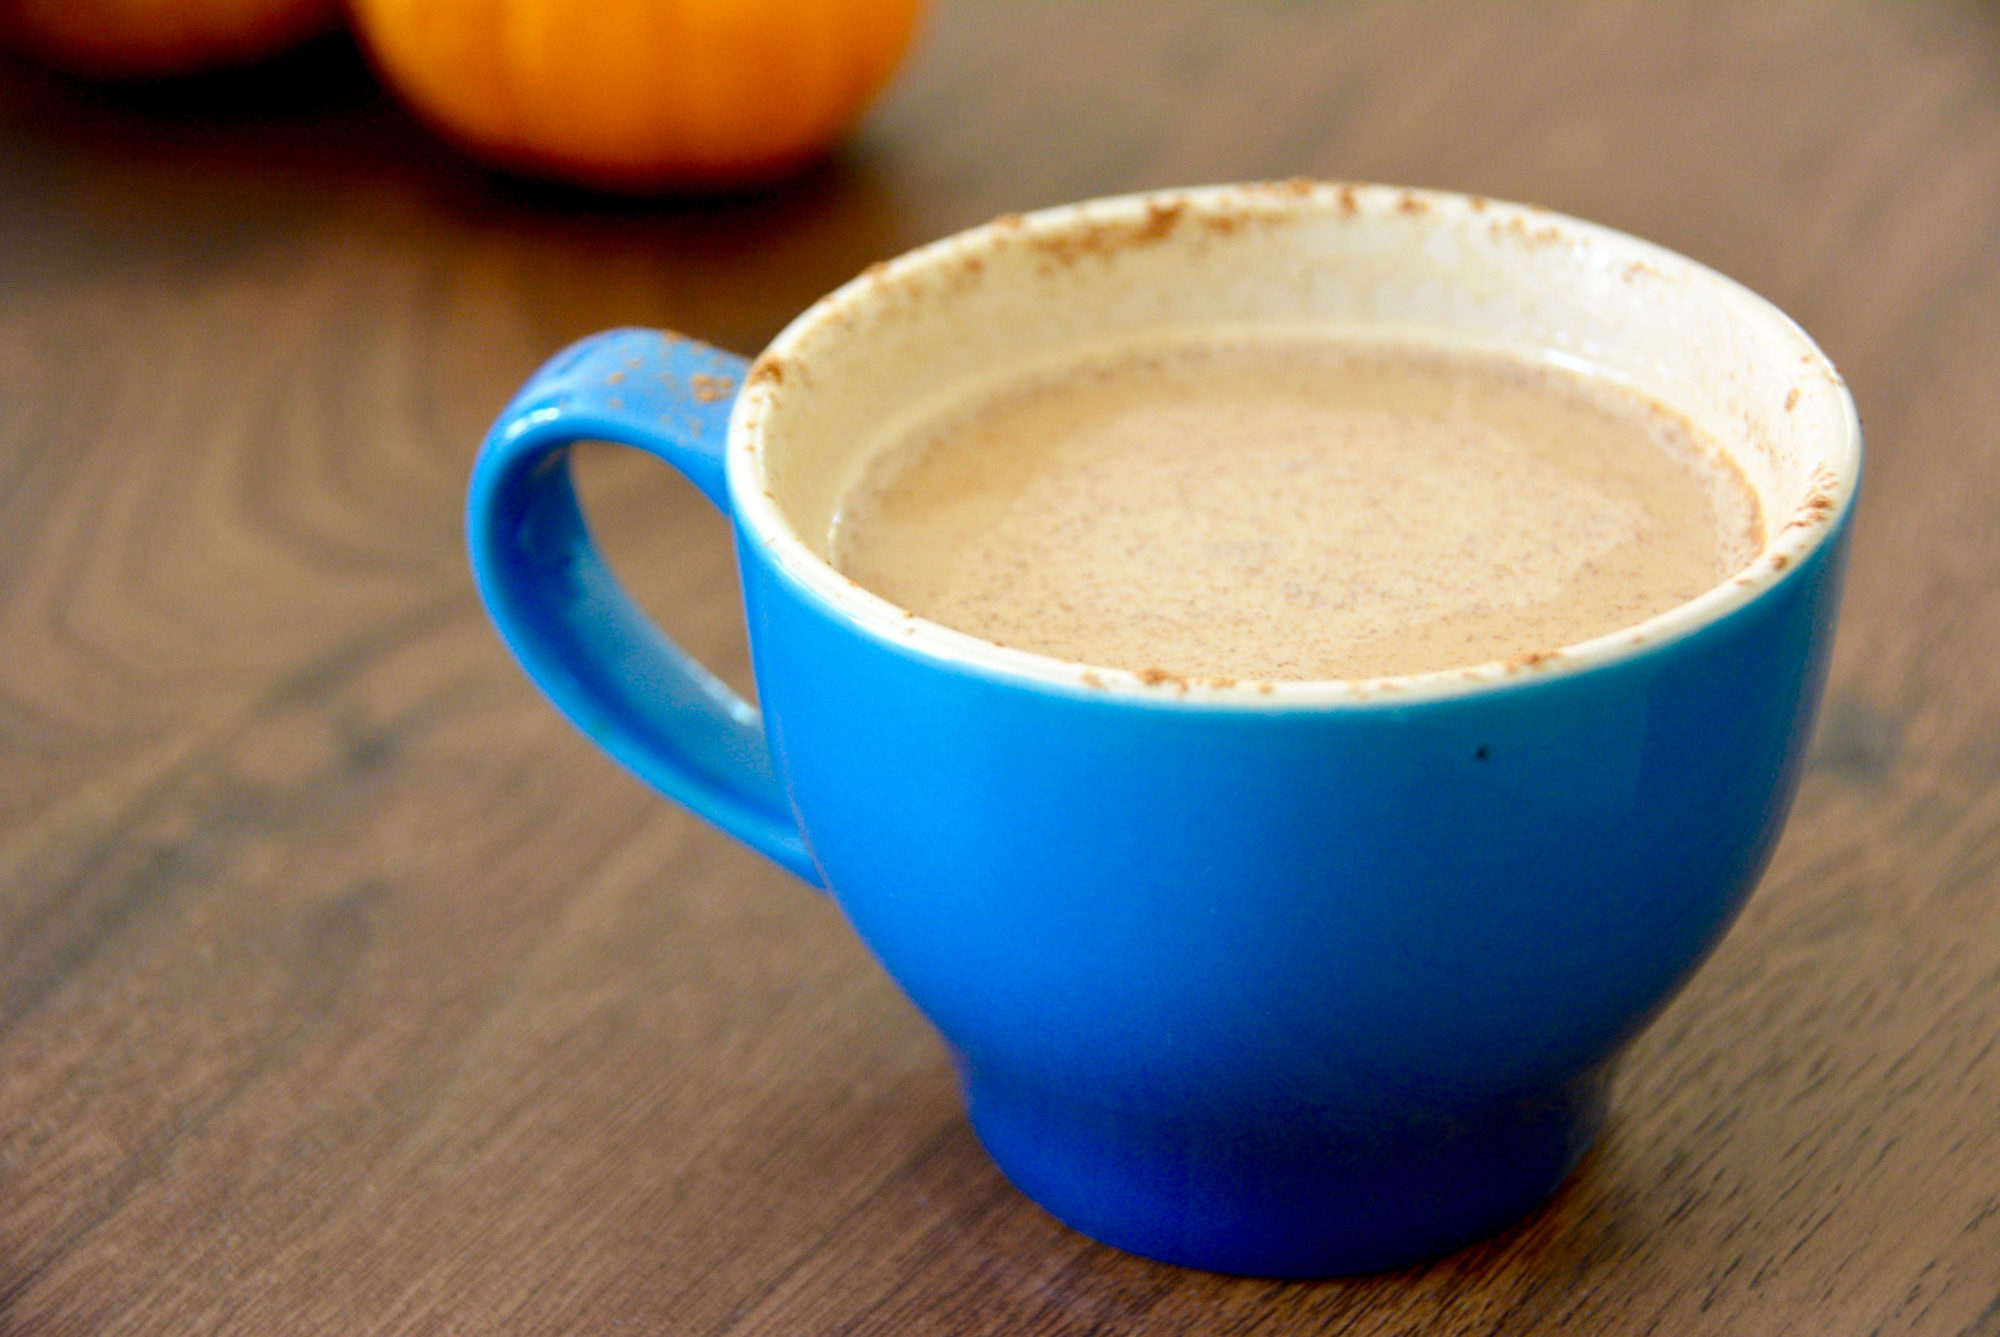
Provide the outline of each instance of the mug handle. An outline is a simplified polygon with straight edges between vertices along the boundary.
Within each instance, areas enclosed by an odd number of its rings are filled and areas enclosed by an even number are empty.
[[[594,335],[557,354],[527,382],[494,423],[472,471],[467,504],[468,546],[475,582],[492,622],[526,673],[569,720],[647,784],[816,886],[824,887],[775,771],[761,714],[673,642],[630,601],[593,543],[572,486],[567,450],[580,439],[608,441],[636,448],[671,464],[727,516],[731,509],[724,472],[724,448],[730,409],[749,367],[745,360],[698,342],[651,330],[624,329]]]

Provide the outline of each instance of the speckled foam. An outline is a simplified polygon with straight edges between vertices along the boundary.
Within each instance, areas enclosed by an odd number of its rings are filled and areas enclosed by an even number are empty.
[[[1756,499],[1725,454],[1679,415],[1612,381],[1544,362],[1420,343],[1375,344],[1306,337],[1224,335],[1103,350],[980,388],[886,434],[840,503],[827,544],[836,567],[871,590],[930,620],[1012,647],[1090,664],[1191,676],[1310,680],[1414,673],[1549,651],[1644,621],[1717,585],[1754,556],[1764,539]]]

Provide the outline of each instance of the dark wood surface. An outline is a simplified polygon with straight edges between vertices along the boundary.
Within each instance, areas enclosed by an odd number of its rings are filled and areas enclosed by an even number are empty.
[[[260,74],[172,90],[106,92],[0,66],[0,1333],[1145,1333],[2000,1334],[2000,9],[1990,3],[1254,4],[1239,0],[942,0],[913,63],[836,162],[755,199],[623,204],[493,180],[427,140],[337,43]],[[1870,434],[1869,472],[1828,706],[1796,812],[1768,879],[1719,953],[1631,1056],[1605,1143],[1552,1204],[1503,1237],[1427,1267],[1364,1279],[1282,1284],[1171,1270],[1094,1246],[1005,1186],[963,1124],[943,1050],[822,899],[646,792],[558,720],[509,662],[478,611],[460,551],[461,488],[479,436],[515,384],[564,341],[611,324],[664,325],[752,353],[806,302],[870,262],[996,213],[1146,186],[1301,174],[1384,180],[1527,199],[1649,236],[1738,276],[1798,317],[1850,376]],[[749,677],[723,524],[665,471],[607,454],[588,459],[587,494],[616,559],[669,628],[743,687]]]

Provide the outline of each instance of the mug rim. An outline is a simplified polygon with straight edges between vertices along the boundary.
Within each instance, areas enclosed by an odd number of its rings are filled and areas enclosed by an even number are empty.
[[[1264,708],[1401,706],[1556,680],[1629,661],[1695,634],[1798,577],[1812,554],[1844,529],[1856,499],[1862,463],[1862,424],[1845,380],[1805,331],[1771,301],[1700,262],[1629,234],[1542,208],[1453,192],[1340,181],[1296,179],[1175,188],[1108,196],[995,218],[874,265],[815,302],[785,327],[752,365],[731,413],[725,448],[727,481],[735,523],[783,577],[836,618],[896,652],[1027,687],[1126,703]],[[1073,661],[1000,644],[913,613],[853,581],[810,548],[766,485],[760,441],[769,418],[791,394],[810,393],[811,377],[782,375],[780,366],[805,365],[800,349],[831,326],[845,327],[888,292],[1014,240],[1042,241],[1139,228],[1160,217],[1241,215],[1246,211],[1265,218],[1332,212],[1419,213],[1462,225],[1475,217],[1488,225],[1532,227],[1538,235],[1624,253],[1634,261],[1702,283],[1738,318],[1764,322],[1784,336],[1838,398],[1841,437],[1814,472],[1805,502],[1765,539],[1753,560],[1692,599],[1647,619],[1587,640],[1506,658],[1413,673],[1349,679],[1279,680],[1212,678]]]

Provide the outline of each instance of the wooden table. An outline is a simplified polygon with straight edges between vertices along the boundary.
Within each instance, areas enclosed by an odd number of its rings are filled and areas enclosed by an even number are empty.
[[[2000,10],[1983,3],[1247,3],[1243,0],[941,0],[917,57],[838,161],[780,191],[726,202],[616,203],[492,180],[431,143],[335,43],[261,74],[168,91],[99,92],[17,67],[0,70],[0,1333],[1100,1333],[2000,1334]],[[1492,1243],[1392,1276],[1286,1284],[1177,1271],[1100,1248],[1055,1223],[1003,1184],[963,1123],[943,1049],[820,897],[642,790],[545,707],[488,632],[460,555],[461,488],[481,432],[515,384],[564,341],[612,324],[664,325],[753,352],[797,309],[865,264],[996,213],[1144,186],[1297,174],[1388,180],[1528,199],[1658,239],[1746,281],[1798,317],[1849,374],[1871,437],[1845,620],[1811,769],[1774,868],[1731,937],[1630,1058],[1607,1139],[1553,1204]],[[666,471],[610,453],[587,459],[586,491],[611,551],[664,623],[743,688],[749,678],[723,524]]]

